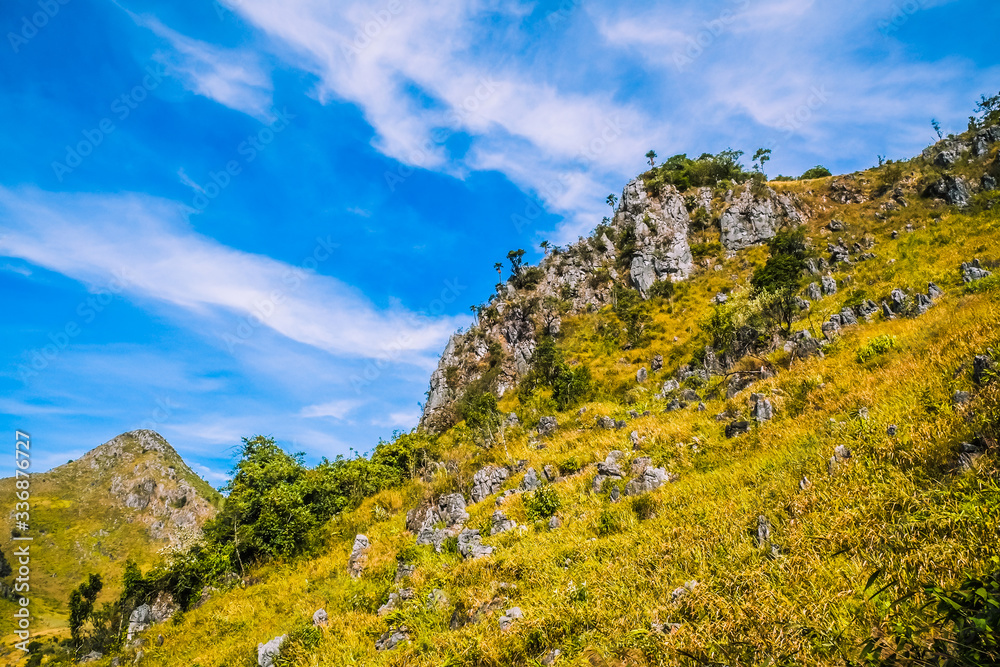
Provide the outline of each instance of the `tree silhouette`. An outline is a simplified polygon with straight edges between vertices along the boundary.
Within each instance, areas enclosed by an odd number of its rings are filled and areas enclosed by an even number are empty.
[[[764,165],[770,160],[772,151],[771,149],[759,148],[756,152],[753,158],[755,169],[763,174],[764,172]]]
[[[650,166],[653,167],[655,166],[655,160],[657,156],[656,152],[654,150],[650,150],[645,156],[649,162]]]
[[[540,247],[543,251],[546,256],[547,256],[548,252],[549,249],[551,244],[546,240],[542,240],[539,245]]]
[[[615,212],[618,200],[617,196],[613,194],[609,194],[606,199],[606,203],[611,207],[613,216]]]
[[[525,250],[521,249],[508,251],[507,258],[511,265],[511,272],[515,277],[520,276],[523,263],[523,258],[525,254]]]
[[[500,262],[496,262],[494,265],[494,270],[496,270],[498,274],[499,279],[502,283],[502,272],[503,264]]]

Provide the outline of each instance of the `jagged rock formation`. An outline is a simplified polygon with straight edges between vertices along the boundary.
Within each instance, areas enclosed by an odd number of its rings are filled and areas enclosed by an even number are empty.
[[[691,250],[692,224],[691,210],[716,221],[722,246],[731,251],[767,241],[783,226],[803,223],[806,215],[789,195],[780,195],[768,187],[758,193],[749,186],[742,186],[738,195],[731,191],[716,203],[711,188],[700,188],[683,195],[673,186],[664,186],[653,196],[641,178],[635,178],[624,187],[616,214],[606,227],[600,227],[592,237],[553,251],[536,267],[522,270],[521,276],[513,276],[483,309],[478,326],[451,338],[431,378],[420,426],[434,430],[441,430],[455,421],[454,407],[468,384],[488,378],[489,389],[501,397],[529,372],[539,333],[557,334],[561,319],[553,303],[561,303],[571,314],[611,304],[613,283],[631,286],[648,298],[657,282],[686,280],[697,270]],[[524,277],[533,271],[531,281]]]

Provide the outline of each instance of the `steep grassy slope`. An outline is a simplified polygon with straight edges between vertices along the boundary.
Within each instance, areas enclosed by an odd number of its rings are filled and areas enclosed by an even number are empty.
[[[147,566],[156,561],[162,548],[182,543],[198,532],[202,523],[215,514],[222,496],[188,467],[174,449],[161,436],[148,430],[123,434],[87,453],[81,458],[31,478],[31,518],[29,535],[33,536],[31,594],[34,631],[63,633],[66,625],[68,593],[92,573],[102,574],[107,584],[100,600],[112,599],[120,588],[120,577],[126,558]],[[0,479],[0,498],[14,498],[14,479]],[[8,635],[10,615],[5,606],[2,611],[2,633]],[[9,556],[15,547],[8,532],[1,547]]]
[[[927,175],[911,164],[909,173],[887,174],[885,169],[848,177],[851,203],[844,203],[843,178],[771,185],[794,192],[813,213],[805,227],[814,247],[823,248],[828,238],[874,242],[875,259],[834,267],[840,291],[817,301],[793,326],[821,338],[820,324],[846,306],[887,299],[894,288],[925,292],[932,281],[946,292],[926,313],[913,317],[882,317],[844,328],[819,357],[795,358],[781,347],[741,362],[743,371],[768,366],[774,374],[727,398],[725,377],[696,388],[704,402],[670,412],[657,387],[704,348],[702,325],[718,292],[738,293],[768,253],[763,247],[711,257],[671,297],[650,300],[647,338],[626,350],[607,333],[622,325],[610,308],[564,317],[558,344],[569,363],[588,365],[604,398],[556,415],[559,428],[541,437],[533,430],[540,417],[554,414],[544,391],[523,405],[513,390],[500,399],[501,411],[520,417],[489,450],[477,447],[464,423],[443,434],[445,465],[426,478],[378,495],[330,522],[328,550],[313,560],[269,564],[234,590],[220,592],[176,623],[156,628],[166,641],[143,647],[145,664],[211,667],[256,664],[256,644],[290,632],[282,657],[290,665],[536,665],[555,648],[562,652],[556,664],[616,664],[839,665],[858,655],[862,640],[889,632],[893,613],[909,614],[922,600],[918,595],[894,607],[893,602],[927,584],[953,585],[965,571],[984,572],[997,552],[1000,500],[996,439],[1000,422],[1000,385],[971,379],[973,357],[1000,351],[1000,293],[991,279],[969,290],[958,271],[959,263],[978,257],[990,266],[1000,259],[1000,218],[986,196],[965,212],[916,195]],[[525,528],[482,539],[495,553],[476,561],[418,546],[406,526],[406,511],[447,492],[469,493],[474,472],[491,463],[523,469],[561,468],[565,476],[550,484],[560,501],[558,528],[528,518],[529,494],[493,495],[469,507],[469,526],[488,536],[492,513],[498,509]],[[594,493],[595,464],[617,449],[623,471],[639,456],[677,475],[677,480],[638,498],[612,498],[612,483]],[[769,398],[775,415],[734,439],[725,437],[726,424],[750,415],[752,392]],[[367,569],[358,580],[347,576],[348,555],[358,532],[372,540]],[[411,640],[390,651],[376,651],[377,638],[404,625]],[[380,617],[378,609],[402,588],[413,588],[414,597]],[[880,335],[895,340],[890,350],[868,357],[857,353]],[[331,624],[320,634],[307,631],[315,609],[326,608]],[[635,374],[660,353],[664,368],[639,385]],[[983,456],[960,465],[961,445],[977,439]],[[907,206],[888,204],[892,186],[907,184]],[[501,631],[499,617],[516,605],[524,617]],[[394,582],[399,561],[417,565],[411,577]],[[599,428],[600,416],[628,422],[624,429]],[[833,234],[826,227],[834,216],[846,223],[846,231]],[[516,490],[523,476],[516,472],[502,488]],[[955,391],[969,391],[969,402],[955,403]],[[759,542],[760,524],[770,525],[770,536]],[[852,454],[830,462],[841,445]],[[447,598],[428,601],[436,589]]]

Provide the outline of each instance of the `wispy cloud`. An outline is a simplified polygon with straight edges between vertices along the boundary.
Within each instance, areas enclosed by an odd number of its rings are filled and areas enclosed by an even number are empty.
[[[399,358],[401,362],[426,363],[419,353],[436,353],[450,335],[465,319],[420,316],[398,307],[379,310],[357,290],[336,279],[310,270],[331,257],[332,238],[318,239],[313,253],[301,267],[233,249],[190,230],[184,209],[176,203],[143,195],[95,195],[46,193],[35,189],[10,190],[0,186],[0,255],[16,257],[91,285],[102,285],[115,278],[124,286],[124,293],[207,315],[219,309],[242,316],[241,325],[214,333],[230,345],[237,345],[262,326],[293,340],[333,354],[356,358]]]
[[[188,90],[262,121],[274,120],[271,110],[272,104],[273,86],[270,74],[259,53],[249,49],[227,49],[188,37],[168,27],[154,17],[129,13],[136,23],[147,28],[166,42],[170,48],[159,53],[156,58],[167,68],[167,73],[177,77]]]
[[[359,407],[364,404],[361,400],[339,399],[324,403],[307,406],[301,410],[300,416],[307,418],[331,418],[339,420],[343,420],[352,412]]]

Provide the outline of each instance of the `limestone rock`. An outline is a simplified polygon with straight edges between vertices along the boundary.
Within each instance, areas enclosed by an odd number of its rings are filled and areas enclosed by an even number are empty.
[[[131,642],[138,633],[144,632],[153,624],[150,604],[143,604],[133,610],[129,618],[129,624],[127,630],[127,640]]]
[[[518,607],[514,607],[507,610],[503,616],[499,620],[499,626],[501,631],[505,632],[511,629],[515,622],[523,618],[523,611]]]
[[[491,535],[497,535],[517,528],[517,523],[510,519],[502,512],[498,510],[494,512],[491,518]]]
[[[352,578],[358,578],[362,575],[367,564],[368,554],[370,547],[370,542],[366,535],[360,534],[356,536],[348,563],[348,572]]]
[[[509,472],[506,468],[502,468],[494,466],[486,466],[478,471],[473,478],[473,484],[471,496],[474,503],[478,503],[490,495],[498,491],[505,482],[509,476]]]
[[[521,491],[532,491],[541,486],[541,482],[534,468],[530,466],[527,470],[520,486]]]
[[[963,263],[960,268],[960,269],[964,283],[970,283],[991,276],[992,273],[982,268],[978,259],[974,259],[972,263]]]
[[[943,177],[930,186],[929,192],[934,197],[945,200],[949,204],[963,208],[969,206],[971,202],[971,192],[968,183],[961,177],[948,175]]]
[[[726,438],[733,438],[746,433],[750,430],[750,423],[746,421],[734,421],[727,425],[725,432]]]
[[[837,281],[831,276],[823,276],[821,279],[821,285],[823,294],[828,296],[836,294],[838,290]]]
[[[276,660],[280,654],[281,646],[283,645],[287,635],[281,635],[265,643],[258,644],[258,652],[257,661],[258,667],[274,667]]]
[[[769,420],[773,418],[773,407],[770,401],[761,394],[752,394],[750,398],[753,404],[752,410],[754,419],[761,423]]]
[[[481,544],[481,538],[478,530],[466,529],[458,535],[458,549],[463,558],[470,560],[488,556],[493,553],[493,548]]]
[[[663,484],[675,482],[678,478],[676,475],[669,473],[663,468],[656,468],[646,466],[639,477],[630,481],[625,488],[625,496],[635,496],[650,492],[662,486]]]
[[[768,240],[773,237],[780,226],[787,221],[801,223],[802,217],[787,196],[779,196],[772,189],[768,188],[765,195],[759,198],[755,196],[751,187],[747,187],[723,214],[720,219],[722,245],[728,250],[740,250]]]
[[[388,630],[379,637],[375,644],[376,650],[381,651],[392,650],[402,643],[410,640],[409,629],[405,625],[398,628]]]
[[[329,620],[328,615],[325,609],[318,609],[313,615],[312,622],[315,627],[327,627]]]
[[[643,367],[638,370],[636,374],[636,378],[637,382],[641,384],[646,382],[648,378],[647,368]]]
[[[558,422],[554,416],[544,416],[539,420],[538,429],[539,436],[547,436],[554,432],[558,427]]]

